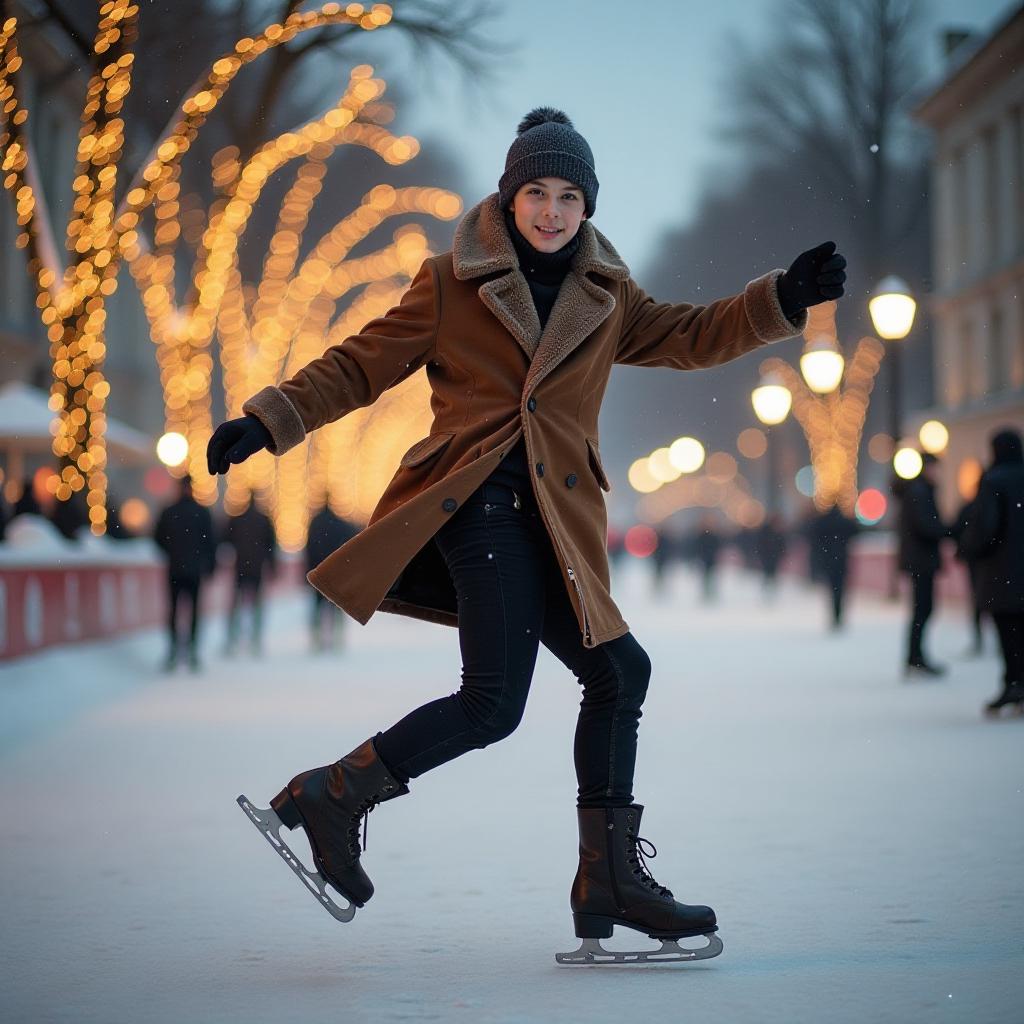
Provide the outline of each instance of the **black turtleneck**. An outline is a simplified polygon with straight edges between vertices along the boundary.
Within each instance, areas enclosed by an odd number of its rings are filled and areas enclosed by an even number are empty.
[[[579,246],[579,233],[557,252],[547,253],[535,249],[516,227],[513,216],[506,212],[505,219],[509,234],[518,257],[520,268],[527,281],[542,328],[545,326],[562,284],[570,269]]]
[[[562,284],[570,269],[579,246],[579,233],[558,251],[551,253],[540,252],[532,246],[517,228],[512,215],[506,213],[505,222],[519,261],[520,268],[528,284],[542,329],[546,324]],[[490,480],[508,486],[521,493],[529,493],[531,488],[531,471],[528,464],[525,439],[521,438],[491,475]]]

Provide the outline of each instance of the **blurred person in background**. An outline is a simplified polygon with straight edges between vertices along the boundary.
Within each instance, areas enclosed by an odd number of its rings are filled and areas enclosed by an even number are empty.
[[[327,504],[310,520],[305,551],[305,572],[311,572],[336,550],[360,532],[357,526],[332,512],[328,498]],[[337,649],[342,642],[345,613],[332,602],[319,590],[312,587],[311,632],[313,650],[319,651],[326,648]]]
[[[179,480],[179,495],[175,502],[163,509],[154,528],[154,539],[167,557],[169,608],[168,626],[169,648],[164,667],[168,671],[173,670],[183,649],[187,649],[188,665],[193,672],[199,670],[198,637],[201,603],[200,598],[203,581],[213,573],[215,566],[215,544],[213,523],[210,511],[193,498],[191,477],[185,476]],[[179,612],[186,603],[191,610],[187,631],[183,633],[178,629]]]
[[[662,525],[661,528],[656,528],[656,546],[651,555],[651,560],[653,568],[653,591],[657,596],[664,593],[666,575],[676,557],[678,545],[673,534],[666,526]]]
[[[709,513],[703,515],[690,541],[690,549],[701,574],[701,597],[703,602],[708,603],[714,601],[717,596],[717,572],[719,555],[723,545],[723,539],[717,530],[714,517]]]
[[[0,542],[4,541],[6,534],[6,527],[12,516],[12,508],[6,497],[3,487],[0,485]]]
[[[977,506],[977,487],[974,496],[963,504],[950,533],[956,542],[956,558],[964,565],[969,585],[969,609],[972,632],[972,643],[967,652],[967,656],[980,656],[983,650],[983,617],[986,615],[979,599],[978,560],[965,546],[964,537],[968,524],[973,517]]]
[[[776,513],[771,513],[757,530],[753,539],[754,552],[763,578],[763,590],[767,598],[774,594],[777,584],[777,574],[788,545],[788,540],[781,516]]]
[[[79,533],[84,529],[88,529],[89,524],[88,509],[83,491],[73,492],[67,500],[55,500],[48,517],[63,537],[69,540],[77,541]]]
[[[943,522],[936,504],[935,493],[939,461],[935,455],[927,452],[922,454],[922,470],[916,478],[901,483],[896,494],[900,498],[899,521],[899,563],[901,570],[909,576],[912,595],[911,619],[908,634],[905,674],[907,678],[935,678],[947,672],[945,666],[934,664],[925,657],[923,644],[925,628],[934,608],[934,582],[941,563],[940,544],[950,533],[949,527]]]
[[[973,511],[962,536],[962,545],[970,557],[976,560],[979,606],[993,618],[999,636],[1004,664],[1002,692],[985,707],[988,714],[998,714],[1004,706],[1015,705],[1018,711],[1024,708],[1024,449],[1020,433],[1014,429],[1003,429],[992,437],[992,464],[982,476]]]
[[[32,477],[27,477],[23,480],[21,493],[15,502],[11,515],[11,520],[20,515],[44,516],[44,510],[35,494]]]
[[[233,654],[238,646],[243,610],[247,610],[250,621],[250,646],[253,654],[261,654],[263,639],[263,587],[265,579],[273,577],[277,569],[277,547],[275,531],[270,519],[250,496],[247,506],[241,513],[228,517],[223,537],[224,543],[234,550],[233,590],[227,625],[226,654]]]
[[[848,572],[850,540],[860,531],[859,523],[844,514],[838,506],[834,505],[824,513],[817,515],[807,528],[807,536],[813,558],[818,562],[819,582],[823,583],[830,595],[831,629],[837,631],[843,627],[844,602]]]

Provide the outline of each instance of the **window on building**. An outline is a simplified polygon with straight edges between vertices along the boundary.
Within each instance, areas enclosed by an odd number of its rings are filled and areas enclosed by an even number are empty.
[[[1015,224],[1014,251],[1019,254],[1024,251],[1024,104],[1019,104],[1012,109],[1010,114],[1011,122],[1012,156],[1011,169],[1012,179],[1011,183],[1016,205],[1014,220]]]
[[[998,264],[1000,252],[1000,236],[1002,229],[999,215],[1000,175],[997,127],[993,126],[983,131],[982,142],[983,177],[985,191],[984,200],[984,229],[985,259],[988,266],[993,267]]]
[[[953,152],[951,160],[953,185],[953,216],[951,246],[954,263],[953,283],[962,282],[965,278],[969,247],[968,224],[968,190],[966,156],[965,150],[961,148]]]
[[[976,334],[973,323],[969,319],[965,319],[962,323],[960,333],[961,338],[959,375],[960,379],[959,393],[961,402],[968,402],[979,395],[975,383],[976,378],[981,377],[986,354],[976,343]]]
[[[1006,389],[1009,385],[1009,368],[1008,351],[1006,346],[1004,321],[1002,313],[998,306],[993,305],[988,326],[988,391],[994,394]]]

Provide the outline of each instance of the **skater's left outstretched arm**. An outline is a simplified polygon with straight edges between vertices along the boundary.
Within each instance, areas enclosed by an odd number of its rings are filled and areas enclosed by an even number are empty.
[[[409,377],[428,361],[435,346],[440,313],[434,260],[426,260],[399,304],[385,315],[370,322],[359,333],[330,348],[278,386],[270,385],[243,403],[244,416],[221,423],[209,441],[207,455],[209,473],[226,473],[231,464],[238,464],[264,448],[279,456],[297,445],[310,432],[353,411],[373,404],[384,392]]]
[[[622,364],[693,370],[722,364],[773,341],[781,340],[800,333],[807,324],[806,308],[842,296],[846,262],[830,241],[800,255],[788,271],[774,270],[749,282],[742,293],[704,305],[657,303],[630,279],[626,285],[624,326],[615,361]]]

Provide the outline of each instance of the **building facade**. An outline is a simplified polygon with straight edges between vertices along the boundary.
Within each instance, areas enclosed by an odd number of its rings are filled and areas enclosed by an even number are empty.
[[[956,59],[963,47],[953,52],[955,66],[915,110],[915,117],[934,132],[932,208],[934,293],[930,298],[930,312],[934,322],[935,406],[914,419],[940,419],[950,430],[950,443],[943,461],[941,497],[947,512],[972,494],[979,469],[989,461],[989,437],[998,428],[1012,425],[1024,432],[1024,72],[1024,5],[1020,6],[987,38]]]

